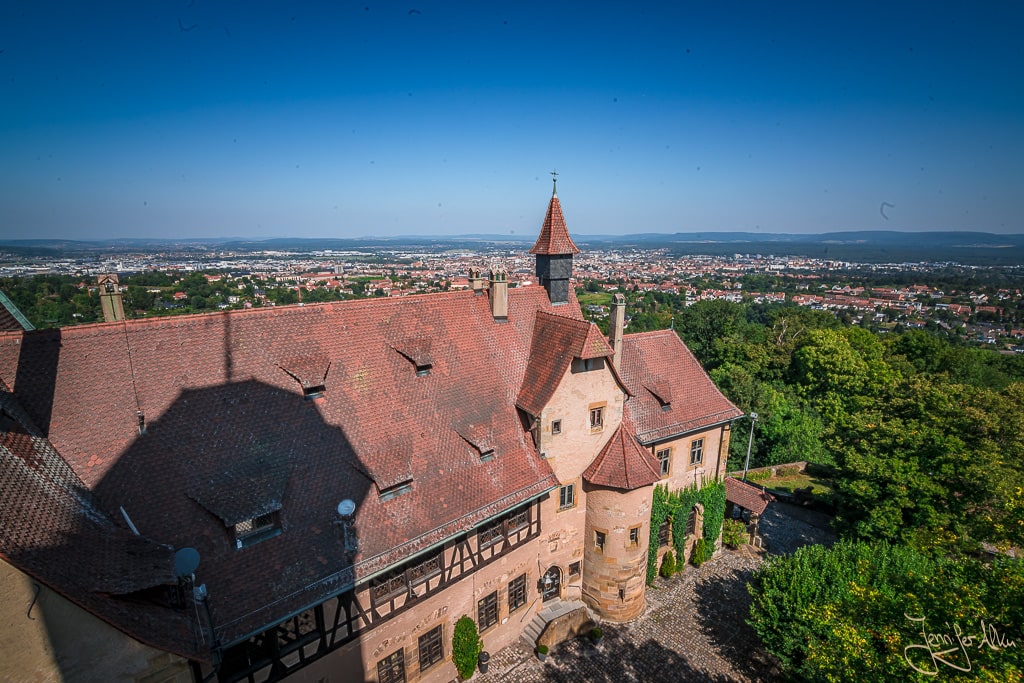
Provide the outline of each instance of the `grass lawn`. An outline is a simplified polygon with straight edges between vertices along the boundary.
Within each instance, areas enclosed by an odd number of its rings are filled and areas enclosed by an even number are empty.
[[[832,493],[831,482],[805,473],[797,473],[790,475],[773,477],[755,482],[768,488],[789,492],[791,493],[797,489],[804,489],[811,485],[813,495],[829,495]]]
[[[594,305],[609,306],[612,300],[612,294],[601,292],[587,292],[580,294],[577,297],[581,306]]]
[[[829,477],[830,469],[825,467],[809,464],[807,471],[801,473],[792,468],[781,468],[782,472],[777,476],[760,479],[747,478],[751,483],[782,492],[793,493],[798,489],[805,489],[810,486],[813,498],[820,504],[831,505],[833,498],[833,483]]]

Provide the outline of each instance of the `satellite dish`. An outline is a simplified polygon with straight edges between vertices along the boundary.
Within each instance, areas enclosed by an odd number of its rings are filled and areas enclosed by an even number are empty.
[[[200,562],[200,556],[197,550],[190,547],[186,547],[175,552],[175,566],[176,572],[179,577],[188,577],[193,575]]]
[[[349,517],[354,513],[356,506],[354,502],[350,499],[344,499],[337,505],[337,513],[343,517]]]

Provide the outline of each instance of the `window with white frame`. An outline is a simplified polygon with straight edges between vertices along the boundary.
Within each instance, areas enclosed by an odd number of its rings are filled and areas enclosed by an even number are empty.
[[[559,509],[563,510],[571,508],[575,506],[575,484],[568,484],[561,487],[559,491]]]
[[[690,453],[690,462],[691,466],[695,466],[703,464],[704,448],[704,438],[694,440],[691,444]]]
[[[671,448],[657,449],[656,456],[659,462],[660,474],[663,477],[668,476],[670,472],[671,452]]]

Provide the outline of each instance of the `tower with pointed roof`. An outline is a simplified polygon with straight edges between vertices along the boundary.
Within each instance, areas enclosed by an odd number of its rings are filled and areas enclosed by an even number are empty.
[[[571,277],[573,255],[580,252],[569,235],[557,193],[557,173],[552,171],[553,181],[553,191],[539,236],[529,253],[536,255],[536,274],[540,283],[546,289],[551,304],[563,304],[569,301],[569,281]]]

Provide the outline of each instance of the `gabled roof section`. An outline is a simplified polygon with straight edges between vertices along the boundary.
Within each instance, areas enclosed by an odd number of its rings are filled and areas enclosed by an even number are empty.
[[[579,249],[574,243],[569,235],[558,197],[554,193],[549,203],[540,234],[537,240],[528,253],[539,255],[571,255],[579,253]]]
[[[766,492],[763,488],[755,486],[733,477],[726,477],[725,484],[727,501],[744,508],[758,515],[763,514],[769,503],[775,500],[774,496]]]
[[[582,342],[579,349],[578,354],[574,352],[574,356],[583,359],[590,359],[602,357],[610,357],[614,355],[614,351],[608,343],[606,339],[595,324],[590,323],[586,331],[586,335]]]
[[[596,326],[589,322],[541,311],[537,314],[526,372],[516,405],[532,415],[538,415],[554,393],[573,359],[611,358],[613,351]],[[613,365],[609,361],[607,365],[618,378]]]
[[[0,434],[0,498],[3,502],[3,512],[0,516],[0,558],[107,622],[117,626],[131,620],[133,635],[143,642],[190,657],[201,657],[187,613],[138,600],[123,600],[118,597],[157,586],[176,584],[173,548],[133,534],[115,523],[101,510],[92,493],[46,440],[34,432],[34,428],[23,422],[24,414],[6,392],[0,392],[0,407],[17,422]]]
[[[628,491],[652,484],[660,480],[659,470],[650,453],[642,448],[622,423],[596,458],[583,473],[583,478],[591,484]]]
[[[649,444],[740,418],[744,414],[722,394],[673,329],[625,335],[619,372],[634,397],[626,403],[626,413],[641,444]],[[663,409],[667,403],[671,403],[671,410]]]

